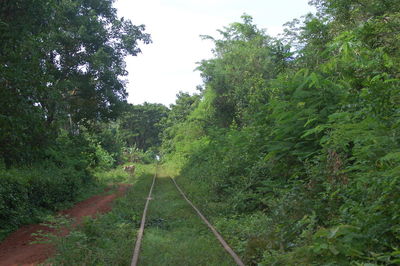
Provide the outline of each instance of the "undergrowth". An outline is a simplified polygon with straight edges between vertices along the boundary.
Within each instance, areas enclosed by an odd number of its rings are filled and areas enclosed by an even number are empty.
[[[127,190],[126,195],[115,200],[111,211],[96,218],[92,218],[86,217],[80,225],[64,237],[59,237],[55,235],[49,236],[51,241],[56,247],[56,254],[46,262],[55,265],[129,265],[133,251],[137,230],[139,228],[142,213],[146,197],[149,190],[154,172],[154,165],[141,165],[137,167],[137,173],[133,176],[126,175],[120,168],[103,173],[97,175],[100,180],[110,182],[124,182],[134,185]]]
[[[103,190],[104,186],[97,182],[89,175],[81,171],[77,171],[72,168],[58,168],[50,162],[44,166],[30,167],[6,170],[0,170],[0,240],[4,239],[8,234],[23,224],[42,222],[43,218],[56,211],[70,207],[75,203],[84,199]]]

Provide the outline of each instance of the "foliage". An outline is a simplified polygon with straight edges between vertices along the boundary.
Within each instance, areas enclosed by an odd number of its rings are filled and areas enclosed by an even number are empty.
[[[195,94],[191,95],[187,93],[180,92],[177,95],[176,103],[171,105],[170,110],[167,117],[161,121],[164,127],[162,134],[162,151],[167,154],[170,154],[174,148],[174,142],[175,144],[174,138],[178,135],[176,131],[181,130],[183,124],[190,114],[190,113],[194,111],[198,105],[200,100],[201,95]]]
[[[290,22],[282,39],[271,38],[253,24],[250,17],[245,15],[242,23],[234,23],[220,31],[221,39],[207,37],[215,42],[214,58],[202,61],[199,67],[205,84],[199,101],[194,109],[182,120],[166,129],[170,137],[166,137],[163,144],[166,163],[173,168],[180,181],[198,205],[208,212],[214,222],[250,265],[396,265],[399,261],[399,178],[400,162],[398,158],[400,149],[399,126],[399,35],[395,28],[400,26],[398,1],[369,1],[319,0],[314,2],[319,13],[306,15],[303,19]],[[244,230],[238,233],[237,226]]]
[[[288,50],[288,47],[266,35],[264,31],[259,29],[253,24],[251,16],[242,15],[243,23],[234,23],[224,29],[224,31],[218,31],[224,39],[216,40],[208,35],[203,37],[214,41],[215,45],[214,54],[217,57],[209,60],[203,60],[198,68],[200,71],[206,86],[206,90],[211,90],[216,94],[211,103],[212,109],[210,122],[218,126],[227,127],[234,121],[238,125],[247,124],[247,121],[251,121],[251,114],[257,111],[253,109],[265,103],[267,95],[264,89],[270,79],[275,77],[281,71],[287,67],[291,54]]]
[[[24,1],[2,2],[0,6],[0,34],[2,41],[0,45],[0,123],[1,128],[0,141],[1,150],[0,155],[8,166],[18,163],[25,164],[43,158],[43,148],[52,144],[61,127],[77,134],[81,125],[85,125],[88,129],[93,122],[116,118],[123,108],[126,95],[122,76],[126,75],[124,56],[139,54],[138,42],[150,43],[150,36],[144,32],[144,25],[135,26],[128,20],[117,17],[116,11],[112,6],[113,1],[103,0],[85,1],[56,0]]]
[[[88,146],[78,146],[87,140],[78,138],[70,138],[66,135],[58,138],[56,147],[47,151],[46,152],[50,159],[22,168],[22,167],[7,169],[4,168],[0,170],[0,226],[1,237],[3,237],[10,231],[16,229],[20,225],[39,221],[47,212],[58,210],[65,205],[75,201],[88,187],[95,185],[94,180],[89,171],[89,166],[97,163],[93,160],[92,162],[87,155],[92,152]]]
[[[128,189],[125,196],[116,200],[111,211],[94,219],[90,218],[84,219],[82,223],[73,231],[68,235],[63,237],[55,235],[50,235],[50,240],[52,244],[56,245],[57,249],[55,256],[49,259],[48,263],[57,265],[62,264],[74,265],[78,264],[99,265],[124,265],[129,264],[132,258],[132,249],[136,237],[135,233],[139,227],[144,204],[152,178],[154,171],[154,165],[143,166],[138,165],[137,169],[137,174],[128,178],[122,167],[106,172],[98,173],[99,178],[107,182],[114,181],[118,182],[125,181],[135,186]],[[121,178],[117,178],[118,174]]]
[[[120,120],[120,126],[123,140],[125,141],[127,147],[134,147],[145,151],[151,148],[155,148],[161,144],[160,135],[163,129],[163,125],[162,120],[167,117],[169,109],[161,104],[152,104],[147,102],[142,105],[129,105],[126,111]]]
[[[133,147],[129,147],[124,149],[123,156],[125,162],[148,164],[155,163],[156,161],[157,151],[152,149],[146,150],[148,151],[143,151],[137,148]]]
[[[125,56],[140,54],[139,41],[146,44],[151,42],[150,35],[146,33],[144,25],[135,26],[128,20],[118,17],[111,0],[37,0],[0,2],[0,163],[0,232],[1,236],[25,223],[36,222],[47,212],[56,210],[63,206],[76,200],[83,191],[95,186],[93,172],[107,169],[122,161],[122,149],[124,145],[117,122],[110,122],[120,116],[127,104],[124,78],[127,74],[124,60]]]
[[[111,158],[108,160],[113,162],[113,166],[124,163],[123,152],[125,145],[124,139],[123,139],[121,130],[120,125],[118,121],[111,121],[107,123],[99,123],[92,127],[93,133],[89,135],[93,140],[93,142],[96,142],[98,147],[102,148]]]

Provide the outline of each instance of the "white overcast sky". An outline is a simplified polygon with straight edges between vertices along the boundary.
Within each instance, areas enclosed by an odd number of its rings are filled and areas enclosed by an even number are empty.
[[[201,40],[200,35],[218,36],[216,29],[221,29],[231,23],[241,21],[240,16],[245,13],[252,16],[254,22],[259,28],[266,29],[268,34],[275,36],[282,31],[284,22],[285,23],[315,10],[307,4],[308,0],[143,0],[139,1],[131,0],[117,0],[114,5],[117,9],[120,16],[130,19],[135,25],[146,24],[146,31],[152,35],[153,44],[141,45],[142,53],[135,57],[127,57],[128,82],[127,89],[129,94],[128,102],[138,104],[145,102],[160,103],[168,105],[175,102],[175,96],[179,91],[196,92],[196,85],[202,84],[199,72],[194,70],[198,61],[212,57],[211,51],[213,47],[211,41]]]

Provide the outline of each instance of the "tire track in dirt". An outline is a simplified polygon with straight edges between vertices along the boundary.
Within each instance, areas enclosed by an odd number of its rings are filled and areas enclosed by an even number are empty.
[[[44,233],[49,233],[54,232],[54,229],[41,225],[36,224],[22,227],[10,235],[3,241],[0,244],[0,266],[21,265],[35,265],[43,262],[53,254],[54,250],[50,244],[29,244],[37,238],[31,235],[41,230]],[[125,184],[121,184],[115,193],[108,195],[97,195],[78,203],[74,207],[59,212],[60,215],[67,215],[75,220],[74,227],[82,222],[83,217],[88,216],[93,217],[99,214],[105,213],[111,210],[111,202],[124,194],[130,185]],[[67,235],[69,231],[65,230],[61,235]]]

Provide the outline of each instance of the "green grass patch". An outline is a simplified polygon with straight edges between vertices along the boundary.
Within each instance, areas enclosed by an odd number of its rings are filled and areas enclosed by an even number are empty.
[[[234,265],[233,261],[222,247],[216,238],[179,193],[170,179],[164,175],[157,178],[153,194],[153,200],[150,202],[144,237],[142,245],[142,249],[139,260],[140,265]]]
[[[109,173],[101,173],[99,178],[104,178],[104,181],[122,181],[134,184],[128,190],[125,196],[118,199],[114,202],[112,211],[95,219],[89,218],[85,219],[83,223],[66,237],[58,237],[52,236],[51,241],[56,245],[57,249],[55,256],[49,259],[46,263],[50,263],[54,265],[129,265],[131,260],[137,231],[139,227],[144,205],[154,172],[154,166],[150,165],[136,167],[138,168],[135,176],[127,176],[118,169],[110,171]],[[115,178],[106,179],[107,176],[113,177],[113,173],[116,173]]]
[[[265,233],[265,227],[263,223],[267,217],[259,212],[248,216],[244,215],[238,215],[231,212],[231,207],[227,201],[222,201],[217,197],[219,196],[209,192],[211,191],[210,184],[203,180],[198,179],[194,180],[180,174],[178,170],[167,163],[165,170],[167,174],[173,176],[178,184],[193,203],[207,218],[221,234],[231,247],[242,259],[246,264],[253,265],[256,258],[262,257],[262,251],[258,245],[259,236]],[[250,238],[255,244],[249,248],[248,242]],[[265,245],[265,243],[260,244]]]

